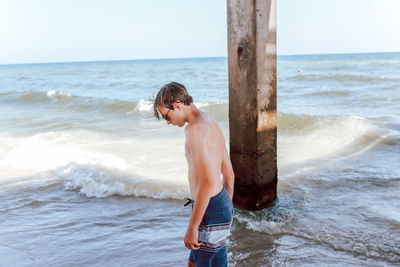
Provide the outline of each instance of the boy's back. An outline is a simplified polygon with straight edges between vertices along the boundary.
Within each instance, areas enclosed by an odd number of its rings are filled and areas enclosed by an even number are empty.
[[[185,154],[187,159],[189,172],[188,176],[192,198],[195,200],[199,182],[198,173],[196,166],[201,166],[200,164],[206,164],[205,168],[209,169],[213,183],[213,189],[211,195],[213,196],[222,190],[223,186],[221,178],[221,167],[226,148],[224,137],[220,128],[216,122],[205,115],[201,114],[196,122],[193,123],[186,127],[185,132],[186,137],[185,150]],[[201,158],[191,155],[198,153],[205,154],[205,158]],[[203,149],[205,153],[198,152]],[[195,162],[196,159],[201,162]]]

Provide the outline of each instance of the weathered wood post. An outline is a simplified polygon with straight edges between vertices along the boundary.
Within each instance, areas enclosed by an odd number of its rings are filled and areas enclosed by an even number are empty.
[[[277,195],[277,151],[276,142],[277,138],[276,87],[276,0],[227,0],[228,22],[228,56],[229,78],[229,111],[230,133],[230,154],[235,176],[234,202],[237,207],[250,210],[259,210],[273,205]]]

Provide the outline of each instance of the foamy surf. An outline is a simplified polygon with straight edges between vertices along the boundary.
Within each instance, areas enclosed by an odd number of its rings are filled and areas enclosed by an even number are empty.
[[[278,158],[279,166],[282,168],[293,166],[316,160],[336,160],[339,156],[342,160],[348,157],[361,154],[379,143],[390,135],[388,131],[383,130],[379,128],[370,121],[362,117],[352,116],[331,116],[327,117],[310,118],[307,124],[302,124],[296,128],[296,124],[292,124],[294,129],[288,128],[282,131],[278,138],[278,145],[279,149]],[[289,131],[293,129],[294,135]]]
[[[135,108],[136,111],[143,112],[151,112],[152,110],[153,102],[151,100],[147,100],[141,99],[137,104]]]
[[[148,100],[143,99],[139,100],[135,108],[136,111],[145,113],[152,112],[153,106],[153,102],[152,100]],[[209,103],[207,102],[194,102],[194,103],[197,107],[201,108],[209,106]],[[218,104],[217,102],[216,104]],[[132,113],[131,111],[130,113]]]
[[[15,169],[22,169],[36,171],[44,171],[58,168],[72,162],[83,164],[94,164],[101,162],[103,166],[111,168],[126,169],[126,163],[124,160],[104,151],[99,151],[95,149],[96,145],[102,145],[94,140],[88,143],[89,135],[84,131],[75,133],[61,132],[55,132],[39,133],[29,137],[19,137],[14,139],[14,145],[8,148],[8,153],[3,153],[4,157],[0,164],[3,166]]]
[[[13,174],[18,172],[21,178],[25,173],[30,175],[54,172],[62,179],[66,181],[66,188],[76,190],[89,197],[105,197],[117,194],[122,195],[147,196],[157,198],[181,198],[187,196],[187,164],[184,155],[184,136],[168,137],[168,143],[163,136],[145,137],[121,137],[80,130],[81,131],[55,131],[33,134],[32,136],[16,137],[9,135],[0,135],[0,161],[3,177],[11,178]],[[280,122],[287,126],[278,132],[278,167],[282,175],[280,179],[283,183],[290,174],[286,170],[294,170],[293,174],[297,174],[301,170],[308,170],[321,165],[321,160],[326,164],[362,154],[380,143],[387,137],[388,133],[374,125],[371,121],[361,117],[348,116],[324,117],[301,117],[300,125],[288,123],[296,119],[290,114],[280,114]]]
[[[58,174],[64,182],[65,189],[70,190],[76,190],[81,194],[90,197],[102,198],[114,195],[126,196],[147,197],[158,199],[182,199],[190,196],[187,185],[183,183],[179,184],[171,182],[141,178],[137,175],[133,176],[131,172],[130,174],[115,171],[103,170],[96,169],[95,166],[85,165],[70,164],[57,170]]]
[[[50,91],[47,91],[46,95],[53,100],[56,100],[60,98],[67,97],[71,97],[71,94],[69,94],[53,90],[48,90]]]
[[[2,147],[0,162],[3,177],[18,179],[29,176],[37,177],[31,181],[37,182],[38,176],[47,181],[50,176],[65,182],[65,189],[73,189],[89,197],[107,197],[113,195],[123,195],[144,196],[162,199],[188,197],[187,167],[183,151],[183,140],[170,140],[167,145],[162,139],[142,140],[135,138],[119,139],[86,131],[74,131],[70,132],[51,132],[36,134],[29,137],[21,137],[1,136],[0,144],[9,144]],[[160,159],[159,156],[163,154],[173,146],[180,146],[181,150],[174,148],[174,150]],[[175,156],[171,159],[171,153]]]

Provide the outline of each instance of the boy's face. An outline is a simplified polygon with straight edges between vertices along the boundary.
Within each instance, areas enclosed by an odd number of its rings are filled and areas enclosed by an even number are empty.
[[[181,127],[185,124],[185,121],[183,117],[183,112],[181,108],[178,103],[174,103],[173,105],[174,109],[163,106],[159,106],[158,109],[163,118],[167,121],[167,124],[172,124]]]

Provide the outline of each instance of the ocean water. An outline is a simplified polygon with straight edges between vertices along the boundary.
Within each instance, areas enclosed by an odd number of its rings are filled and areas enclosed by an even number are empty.
[[[184,130],[152,118],[151,98],[165,82],[176,81],[185,84],[199,108],[216,120],[229,141],[227,58],[196,58],[187,59],[0,65],[0,266],[186,266],[189,252],[184,246],[183,240],[191,210],[183,206],[186,197],[190,197],[184,148]],[[400,53],[377,53],[373,54],[308,55],[278,56],[278,204],[272,208],[256,212],[236,209],[229,243],[228,254],[230,266],[399,266],[400,259]]]

